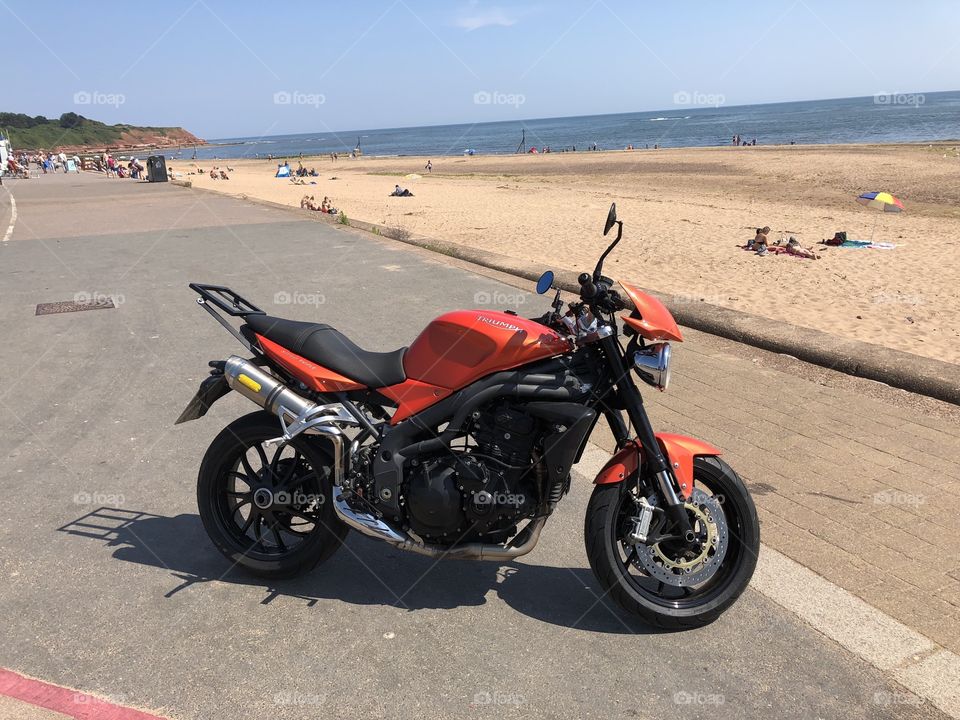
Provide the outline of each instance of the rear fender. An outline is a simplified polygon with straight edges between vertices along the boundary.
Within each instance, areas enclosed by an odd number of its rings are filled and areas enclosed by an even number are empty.
[[[693,470],[694,458],[698,456],[719,456],[721,451],[706,442],[685,436],[669,433],[657,433],[656,437],[662,451],[670,463],[679,484],[681,492],[684,498],[688,497],[693,488]],[[620,482],[634,474],[642,462],[642,448],[636,440],[612,457],[596,477],[595,484],[611,484]]]
[[[176,425],[203,417],[214,403],[219,399],[229,393],[231,390],[222,371],[206,378],[202,381],[198,390],[190,402],[175,422]]]

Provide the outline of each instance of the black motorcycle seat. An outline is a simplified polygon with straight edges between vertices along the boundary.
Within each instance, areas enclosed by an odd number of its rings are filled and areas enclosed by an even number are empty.
[[[287,320],[266,315],[248,315],[245,319],[247,325],[256,333],[309,360],[373,389],[394,385],[406,380],[403,362],[406,347],[390,352],[373,352],[362,349],[335,328],[324,324]]]

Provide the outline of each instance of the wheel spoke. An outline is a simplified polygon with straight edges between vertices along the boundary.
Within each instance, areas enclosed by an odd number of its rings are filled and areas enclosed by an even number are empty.
[[[304,527],[311,523],[290,523],[286,525],[281,523],[278,527],[281,531],[293,536],[301,539],[309,535],[311,531],[303,532],[298,532],[293,528],[300,527]]]
[[[251,465],[247,456],[246,452],[243,452],[240,457],[241,463],[249,478],[256,478],[258,474],[254,471]]]
[[[277,528],[278,522],[275,521],[270,527],[275,540],[277,543],[278,549],[282,552],[286,552],[286,546],[283,541]]]
[[[625,560],[624,561],[625,566],[629,569],[629,568],[638,555],[638,551],[635,545],[633,545]]]
[[[231,515],[236,514],[237,511],[245,505],[249,504],[251,501],[248,499],[244,501],[239,503],[234,507],[232,512]]]
[[[242,491],[226,491],[226,495],[233,497],[238,497],[247,498],[251,495],[251,491],[240,492]]]
[[[241,481],[249,487],[253,487],[250,478],[247,474],[234,471],[229,471],[226,473],[227,477],[233,476]]]
[[[309,523],[315,524],[315,525],[320,523],[320,520],[319,516],[310,515],[297,510],[292,508],[286,511],[286,512],[293,517],[297,517],[305,520]]]
[[[264,449],[262,443],[259,443],[254,446],[257,452],[261,462],[262,471],[266,474],[269,470],[270,466],[270,462],[268,460]]]
[[[252,511],[248,517],[245,522],[240,531],[241,536],[245,536],[255,518],[259,516],[258,513]]]
[[[279,479],[278,486],[279,489],[289,489],[291,482],[295,479],[296,471],[299,466],[299,461],[300,455],[298,450],[294,447],[294,455],[290,462],[290,464],[283,477]]]
[[[263,544],[263,540],[261,532],[261,527],[263,520],[263,515],[258,514],[255,521],[253,525],[254,533],[257,543],[266,550],[266,546]]]
[[[278,490],[284,490],[288,491],[309,478],[310,474],[308,473],[303,475],[295,475],[280,483],[277,487]]]

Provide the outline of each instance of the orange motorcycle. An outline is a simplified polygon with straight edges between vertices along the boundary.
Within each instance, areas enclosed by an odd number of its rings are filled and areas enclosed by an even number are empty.
[[[406,550],[433,557],[509,561],[533,550],[542,528],[570,488],[571,474],[600,416],[605,417],[619,449],[600,472],[586,512],[584,533],[588,560],[601,587],[623,608],[662,628],[706,625],[730,607],[745,589],[755,569],[760,539],[756,508],[742,481],[707,442],[653,430],[635,379],[664,391],[670,380],[670,343],[683,340],[676,322],[660,301],[624,283],[625,298],[602,272],[604,260],[622,238],[623,226],[613,205],[603,233],[618,230],[592,272],[579,276],[579,300],[564,305],[558,289],[548,313],[529,320],[509,311],[454,311],[436,318],[408,347],[391,352],[366,352],[330,325],[272,318],[227,287],[191,283],[200,304],[241,342],[252,356],[211,361],[212,371],[177,422],[199,419],[217,399],[233,390],[263,408],[229,424],[214,440],[201,462],[198,483],[198,509],[211,540],[230,561],[262,576],[288,576],[307,571],[334,554],[350,529]],[[548,270],[536,285],[540,295],[553,290],[554,275]],[[222,313],[241,320],[237,328]]]

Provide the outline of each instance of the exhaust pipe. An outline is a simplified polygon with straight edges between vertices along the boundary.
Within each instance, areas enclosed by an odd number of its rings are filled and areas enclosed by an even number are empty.
[[[476,543],[471,543],[452,548],[420,542],[405,532],[394,528],[372,514],[357,512],[351,508],[343,494],[344,434],[333,422],[358,423],[342,406],[321,405],[301,396],[252,363],[238,356],[231,356],[225,361],[224,375],[230,388],[279,417],[287,439],[306,431],[328,437],[334,446],[334,471],[333,506],[338,519],[362,534],[385,541],[398,548],[435,558],[475,559],[482,560],[510,560],[530,552],[536,545],[546,517],[534,518],[514,539],[510,546]]]
[[[315,409],[319,409],[321,406],[299,395],[249,361],[234,355],[225,360],[224,373],[227,383],[231,388],[263,408],[279,416],[289,424],[293,423],[300,417],[305,417]]]

